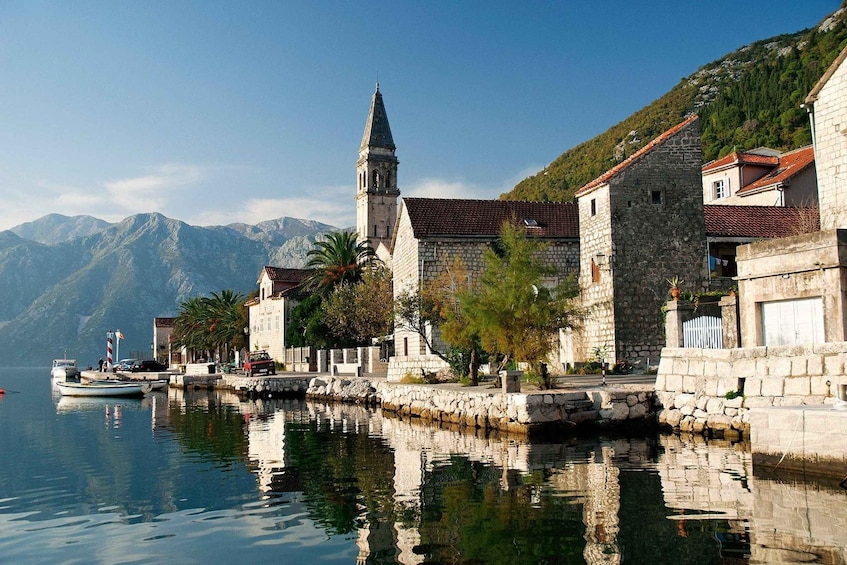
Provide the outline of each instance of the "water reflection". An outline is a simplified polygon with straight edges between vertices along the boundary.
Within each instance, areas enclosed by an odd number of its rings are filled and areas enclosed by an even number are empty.
[[[280,559],[281,555],[298,562],[357,563],[696,563],[847,562],[846,492],[837,486],[754,473],[747,445],[675,436],[574,438],[530,442],[518,437],[465,433],[390,417],[358,407],[271,400],[250,400],[208,390],[171,390],[139,399],[64,399],[35,388],[0,406],[0,426],[8,432],[1,440],[0,488],[0,561],[41,562],[52,560],[160,562],[179,554],[182,562]]]

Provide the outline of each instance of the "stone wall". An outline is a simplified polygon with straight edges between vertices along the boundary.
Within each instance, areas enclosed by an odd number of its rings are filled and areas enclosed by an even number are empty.
[[[304,397],[312,376],[294,377],[271,377],[267,378],[257,377],[251,377],[235,374],[222,374],[217,383],[217,387],[230,389],[237,393],[251,396],[270,397]]]
[[[829,474],[843,479],[847,465],[847,410],[834,410],[828,406],[812,406],[787,410],[783,407],[758,408],[751,411],[751,442],[753,449],[753,460],[755,464],[802,472],[813,470],[818,473]]]
[[[550,391],[535,393],[502,393],[496,389],[435,385],[410,385],[364,379],[322,377],[312,379],[307,392],[307,398],[318,400],[337,400],[347,402],[363,402],[379,404],[384,411],[397,413],[402,416],[419,418],[426,422],[436,422],[470,428],[493,429],[524,434],[557,428],[613,427],[618,426],[651,425],[655,422],[654,397],[652,391],[630,388],[605,389],[600,391],[576,392]]]
[[[847,353],[847,342],[803,346],[763,347],[719,350],[715,349],[665,348],[662,353],[655,389],[659,406],[659,423],[679,431],[734,437],[750,433],[750,409],[758,407],[814,405],[834,405],[838,384],[847,383],[844,360]]]

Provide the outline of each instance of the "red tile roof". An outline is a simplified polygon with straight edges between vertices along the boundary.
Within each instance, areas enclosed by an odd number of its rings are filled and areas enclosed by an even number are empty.
[[[271,281],[278,282],[286,282],[295,284],[299,284],[305,278],[309,271],[304,269],[284,268],[265,266],[263,270]],[[261,273],[259,279],[261,279]]]
[[[576,203],[552,203],[494,200],[449,199],[430,198],[403,198],[403,205],[407,210],[415,236],[419,239],[430,237],[447,236],[472,237],[495,237],[499,235],[503,223],[513,218],[520,222],[537,224],[537,227],[529,227],[527,232],[544,238],[567,238],[578,239],[579,235],[578,209]]]
[[[779,163],[775,169],[767,174],[737,191],[736,195],[742,195],[782,183],[798,174],[810,166],[814,163],[814,153],[812,145],[784,154],[779,157]]]
[[[819,213],[817,208],[732,205],[704,205],[704,213],[707,237],[770,238],[784,237],[801,233],[804,226],[819,229]]]
[[[761,155],[753,153],[739,152],[734,152],[724,157],[710,162],[702,167],[702,172],[707,173],[727,166],[748,165],[762,165],[777,166],[779,163],[779,158],[774,156]]]
[[[697,120],[698,116],[694,114],[682,122],[669,129],[648,143],[629,157],[599,177],[593,180],[578,190],[575,195],[578,197],[585,195],[594,188],[607,182],[612,178],[646,155],[656,147],[662,144],[674,135],[690,124]]]

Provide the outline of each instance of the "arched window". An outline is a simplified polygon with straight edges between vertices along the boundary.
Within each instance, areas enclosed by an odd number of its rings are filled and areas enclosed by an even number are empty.
[[[379,185],[379,172],[375,169],[372,174],[372,186],[378,189]]]
[[[384,176],[384,185],[386,188],[391,187],[391,174],[390,172],[386,172]]]

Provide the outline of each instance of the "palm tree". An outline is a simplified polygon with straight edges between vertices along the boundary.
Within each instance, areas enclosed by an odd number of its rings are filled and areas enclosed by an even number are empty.
[[[379,260],[368,241],[357,242],[357,233],[344,231],[328,234],[326,239],[314,242],[316,247],[307,253],[308,260],[306,267],[314,270],[304,281],[304,287],[325,296],[340,283],[354,283],[361,280],[364,269]]]
[[[244,296],[231,290],[224,290],[219,293],[213,292],[210,297],[193,297],[181,304],[174,328],[174,345],[183,346],[194,352],[216,352],[221,359],[226,359],[229,348],[242,348],[244,338],[242,330],[247,324],[247,317]]]

